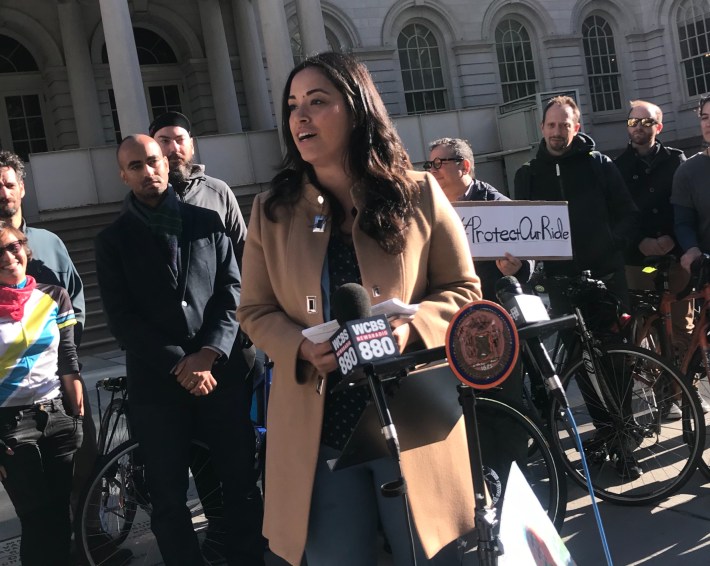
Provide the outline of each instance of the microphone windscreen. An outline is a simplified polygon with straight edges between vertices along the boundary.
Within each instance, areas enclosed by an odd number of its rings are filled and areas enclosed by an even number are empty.
[[[523,292],[520,284],[516,277],[512,276],[505,276],[497,280],[495,287],[496,296],[500,302],[505,302],[505,298],[506,298],[512,295],[518,295],[523,294]]]
[[[371,316],[371,301],[369,295],[362,285],[355,283],[347,283],[336,289],[331,299],[331,313],[341,326],[349,321],[366,318]]]

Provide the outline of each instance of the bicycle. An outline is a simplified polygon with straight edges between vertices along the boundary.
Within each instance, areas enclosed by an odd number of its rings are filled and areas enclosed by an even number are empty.
[[[697,300],[700,305],[696,311],[695,324],[686,353],[676,363],[687,382],[695,388],[705,415],[706,423],[710,425],[710,390],[708,356],[710,352],[708,308],[710,304],[710,255],[704,254],[693,265],[691,278],[686,288],[676,295],[669,290],[668,281],[669,268],[675,258],[664,256],[646,258],[649,271],[656,272],[656,291],[636,291],[632,293],[636,323],[635,329],[639,341],[645,346],[659,352],[668,359],[677,360],[673,347],[674,331],[671,321],[671,307],[674,303]],[[697,464],[701,472],[710,479],[710,446],[705,451]]]
[[[82,496],[75,526],[75,538],[85,564],[92,565],[126,563],[126,556],[139,557],[146,564],[160,563],[161,556],[150,527],[151,503],[138,441],[132,437],[129,418],[130,405],[127,395],[126,377],[102,379],[96,385],[99,402],[100,427],[98,434],[99,462]],[[218,481],[214,482],[207,444],[193,438],[192,443],[189,483],[186,502],[206,563],[218,563],[222,561],[220,543],[213,540],[214,530],[209,531],[212,509],[221,509],[221,493]],[[265,431],[264,426],[255,426],[257,445],[255,457],[255,473],[263,474]],[[111,392],[111,397],[106,412],[101,413],[100,390]],[[258,413],[263,417],[264,411]]]
[[[694,472],[704,446],[705,426],[699,399],[683,377],[672,365],[653,352],[627,344],[623,330],[625,319],[618,312],[602,313],[602,302],[610,299],[604,283],[583,274],[575,277],[557,277],[553,282],[571,300],[577,320],[575,332],[577,338],[561,363],[559,376],[579,428],[586,456],[590,463],[591,482],[595,494],[602,499],[619,504],[632,505],[650,504],[666,498],[681,488]],[[558,401],[534,392],[530,397],[531,404],[550,429],[554,446],[571,478],[582,487],[586,486],[582,463],[573,435]],[[682,412],[681,420],[671,421],[663,418],[674,402]],[[532,374],[531,381],[539,387],[539,375]],[[592,331],[585,317],[594,319]]]

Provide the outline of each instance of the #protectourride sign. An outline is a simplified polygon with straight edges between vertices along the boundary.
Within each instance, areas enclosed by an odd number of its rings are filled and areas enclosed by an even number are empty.
[[[522,259],[572,259],[571,234],[567,202],[533,201],[465,201],[452,203],[459,215],[465,228],[472,257],[477,260],[484,259],[496,259],[504,257],[506,252]]]

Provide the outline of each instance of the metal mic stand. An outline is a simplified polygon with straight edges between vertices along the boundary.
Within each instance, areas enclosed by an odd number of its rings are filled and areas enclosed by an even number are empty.
[[[411,546],[412,565],[416,566],[415,540],[412,525],[406,485],[401,466],[399,441],[395,427],[392,421],[381,380],[380,380],[372,363],[363,368],[366,375],[374,406],[377,412],[382,432],[385,438],[387,447],[397,472],[398,478],[381,486],[381,491],[384,497],[394,497],[401,496],[403,500],[405,518]]]
[[[503,547],[494,531],[498,523],[495,508],[486,505],[486,491],[481,450],[480,446],[475,406],[476,398],[472,388],[460,383],[457,387],[459,394],[459,401],[462,407],[465,425],[475,501],[475,524],[479,536],[478,545],[478,557],[480,566],[497,566],[499,555],[503,554]]]

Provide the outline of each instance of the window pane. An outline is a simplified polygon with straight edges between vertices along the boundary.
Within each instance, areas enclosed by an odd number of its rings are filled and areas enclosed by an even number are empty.
[[[26,159],[30,151],[46,151],[47,143],[41,112],[41,107],[38,95],[23,95],[4,98],[9,120],[10,134],[14,151]]]
[[[399,34],[397,41],[400,64],[408,114],[446,110],[446,91],[440,53],[435,35],[424,25],[416,23],[405,26]]]
[[[528,32],[522,24],[512,19],[506,19],[501,22],[496,29],[496,50],[501,78],[503,98],[505,102],[519,98],[536,92],[537,84],[532,48]]]
[[[583,23],[582,32],[586,67],[593,111],[598,112],[605,112],[621,109],[621,96],[619,86],[619,73],[614,39],[611,26],[602,16],[589,16]]]
[[[32,55],[24,46],[14,39],[4,35],[0,35],[0,73],[29,72],[38,71],[38,67]]]
[[[710,35],[708,23],[710,16],[710,9],[707,2],[700,2],[693,0],[684,2],[679,10],[676,23],[678,32],[681,60],[681,68],[684,74],[688,92],[687,94],[691,97],[706,93],[710,84],[710,65],[708,59],[708,53],[710,46]]]

